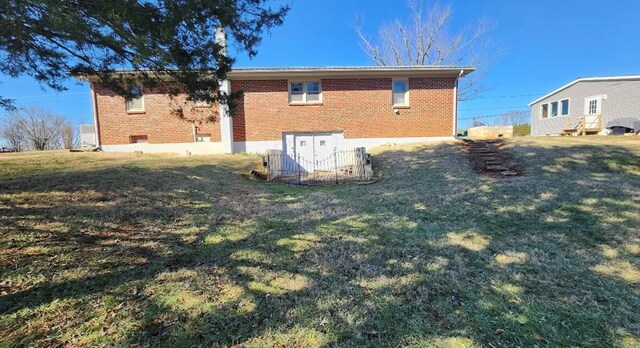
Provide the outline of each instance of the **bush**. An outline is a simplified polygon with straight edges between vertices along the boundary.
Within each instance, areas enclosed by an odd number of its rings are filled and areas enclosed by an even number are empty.
[[[531,125],[529,124],[515,124],[517,125],[513,125],[513,132],[514,136],[523,136],[530,135],[531,131]]]

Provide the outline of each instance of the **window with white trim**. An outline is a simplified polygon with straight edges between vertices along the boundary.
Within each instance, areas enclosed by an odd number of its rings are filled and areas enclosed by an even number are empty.
[[[126,101],[126,110],[129,112],[144,112],[144,103],[143,90],[142,86],[136,85],[129,87],[129,91],[134,97],[131,99]]]
[[[393,100],[393,106],[409,106],[409,97],[408,93],[409,89],[407,80],[392,80]]]
[[[289,81],[289,103],[298,103],[302,104],[307,103],[311,104],[316,103],[322,103],[322,88],[321,81]]]
[[[542,104],[541,106],[541,110],[540,117],[544,119],[548,117],[548,104]]]
[[[200,107],[206,107],[211,106],[211,102],[207,100],[201,98],[197,98],[197,96],[194,102],[195,106]],[[204,90],[200,92],[197,94],[207,95],[205,94],[210,94],[209,91],[206,91]]]
[[[551,105],[551,117],[555,117],[558,116],[558,109],[559,103],[557,102],[552,102]]]
[[[563,116],[565,116],[569,114],[569,99],[564,99],[560,101],[561,107],[560,109],[562,117]]]
[[[211,142],[211,134],[203,133],[199,133],[195,135],[195,141],[198,142]]]
[[[588,109],[588,113],[589,115],[593,115],[597,114],[597,108],[598,100],[596,99],[591,99],[593,100],[589,100]]]

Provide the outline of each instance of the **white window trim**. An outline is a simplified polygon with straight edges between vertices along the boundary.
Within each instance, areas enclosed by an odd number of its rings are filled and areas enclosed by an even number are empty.
[[[557,100],[555,101],[553,101],[549,102],[549,113],[548,117],[551,118],[556,118],[560,116],[560,107],[561,105],[559,101]],[[553,104],[556,103],[556,114],[554,117],[553,112]]]
[[[563,99],[554,100],[550,100],[544,103],[541,103],[539,109],[539,119],[544,120],[549,119],[553,119],[561,117],[565,117],[569,116],[571,109],[571,99],[569,98],[561,98]],[[562,101],[563,101],[565,100],[569,101],[569,109],[567,114],[562,114]],[[552,116],[552,108],[551,104],[554,103],[558,103],[558,113],[556,116]],[[545,119],[543,116],[543,105],[548,105],[547,113],[547,117]]]
[[[197,100],[193,102],[195,107],[200,107],[202,108],[207,107],[211,107],[212,105],[212,103],[208,101],[201,100]]]
[[[410,105],[410,95],[409,80],[407,79],[392,79],[392,106],[395,107],[409,107]],[[403,104],[396,104],[394,100],[394,95],[395,93],[393,88],[395,83],[396,82],[400,82],[398,81],[405,82],[406,86],[405,97],[405,103]]]
[[[194,99],[194,106],[197,107],[203,108],[206,107],[211,107],[212,105],[213,104],[209,101],[201,100],[196,99],[195,101]],[[210,91],[209,94],[211,94]]]
[[[539,118],[543,120],[551,118],[550,117],[550,102],[546,102],[548,103],[544,103],[540,104]],[[547,105],[547,117],[543,117],[543,106],[546,105]]]
[[[558,117],[564,116],[568,116],[570,114],[571,110],[571,102],[570,98],[564,98],[559,100],[559,113]],[[562,111],[562,102],[566,100],[567,102],[568,100],[568,109],[566,114],[563,114]]]
[[[136,85],[129,87],[140,87],[142,91],[142,93],[140,97],[141,101],[142,107],[138,109],[130,109],[129,106],[129,101],[125,99],[125,108],[128,114],[129,113],[140,113],[145,112],[144,87],[141,85]]]
[[[584,115],[598,115],[602,114],[602,104],[604,99],[603,95],[597,95],[593,96],[590,96],[585,98],[584,111]],[[596,113],[594,114],[589,114],[589,102],[594,100],[597,102],[596,107]]]
[[[206,142],[211,142],[211,134],[209,133],[196,133],[195,136],[195,142],[199,143]],[[205,140],[205,138],[208,138],[208,140]],[[203,140],[198,140],[201,139]]]
[[[290,105],[317,105],[323,103],[323,93],[322,80],[321,79],[317,80],[288,80],[288,99]],[[315,101],[307,101],[308,88],[307,83],[319,83],[319,100]],[[292,93],[291,86],[294,83],[302,83],[303,87],[303,94],[302,92],[303,100],[301,101],[292,101],[291,98]]]

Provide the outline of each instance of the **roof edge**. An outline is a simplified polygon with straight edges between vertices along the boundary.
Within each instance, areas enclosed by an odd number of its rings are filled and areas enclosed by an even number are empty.
[[[233,68],[227,75],[230,80],[267,79],[279,79],[309,77],[323,77],[327,78],[336,77],[367,77],[396,76],[400,77],[415,76],[440,76],[463,77],[475,71],[476,67],[464,66],[434,66],[430,65],[428,66],[338,66],[316,67],[259,67],[251,68],[247,67]],[[97,76],[77,75],[76,78],[87,81],[97,81]],[[116,74],[135,74],[139,72],[134,70],[120,70],[113,73]]]
[[[590,77],[580,77],[541,97],[527,104],[531,107],[534,103],[535,104],[571,86],[580,82],[589,81],[597,81],[620,80],[629,80],[640,79],[640,75],[619,75],[617,76],[612,76]]]
[[[230,80],[269,79],[295,78],[312,77],[332,78],[363,77],[388,77],[395,76],[399,77],[424,76],[443,76],[452,77],[465,76],[476,69],[472,67],[434,66],[396,66],[392,67],[380,66],[362,66],[360,67],[298,67],[276,68],[241,68],[233,69],[228,75]]]

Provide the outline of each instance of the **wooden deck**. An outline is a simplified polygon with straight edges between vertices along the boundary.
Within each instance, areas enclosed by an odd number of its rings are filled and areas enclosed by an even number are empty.
[[[577,126],[574,126],[571,122],[571,117],[567,118],[567,123],[565,127],[561,133],[561,135],[566,136],[579,136],[596,134],[602,131],[602,117],[601,113],[596,115],[583,115],[580,120]]]

